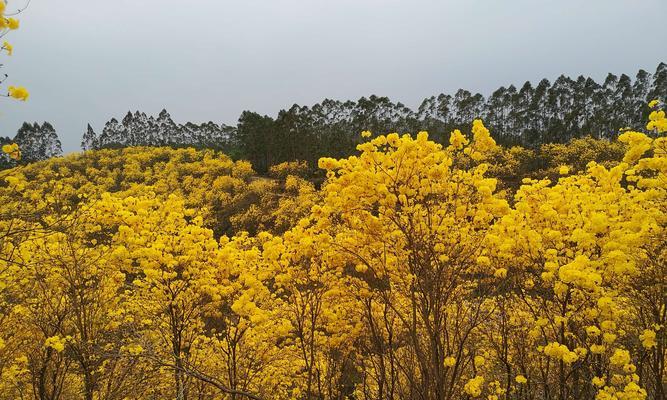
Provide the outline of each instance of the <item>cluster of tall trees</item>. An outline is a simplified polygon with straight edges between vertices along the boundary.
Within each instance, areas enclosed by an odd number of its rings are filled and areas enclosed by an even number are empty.
[[[233,131],[233,127],[216,124],[212,122],[197,124],[189,122],[183,125],[175,123],[168,112],[164,109],[155,117],[138,112],[133,113],[129,112],[120,122],[114,117],[106,123],[100,135],[98,135],[89,124],[86,132],[83,136],[81,146],[83,150],[106,148],[136,146],[192,146],[210,148],[217,148],[228,141]]]
[[[26,162],[31,162],[48,159],[53,157],[62,155],[62,147],[55,128],[48,122],[44,122],[40,125],[37,121],[32,124],[24,122],[13,139],[6,137],[0,137],[0,144],[15,143],[19,145],[22,155],[22,160]],[[14,166],[15,162],[5,154],[3,152],[0,156],[0,169]]]
[[[89,124],[81,142],[82,150],[136,146],[164,146],[220,149],[234,158],[249,160],[257,172],[267,172],[270,166],[293,160],[303,160],[314,166],[319,158],[326,156],[343,157],[353,154],[360,141],[359,133],[365,129],[375,133],[428,131],[434,140],[444,142],[453,129],[468,129],[472,119],[481,118],[489,126],[498,142],[503,145],[519,145],[529,148],[536,148],[545,143],[564,143],[583,136],[612,139],[618,134],[618,127],[641,129],[649,111],[645,104],[652,99],[667,99],[667,63],[660,63],[653,74],[641,69],[634,79],[627,75],[609,74],[602,84],[582,76],[574,79],[562,75],[552,83],[545,78],[535,85],[528,81],[518,88],[513,85],[497,89],[488,97],[462,89],[453,94],[442,94],[426,98],[416,110],[384,97],[374,95],[354,101],[325,100],[309,107],[297,105],[281,110],[275,118],[244,110],[235,126],[211,122],[176,124],[165,109],[155,117],[138,111],[128,113],[120,120],[113,118],[107,122],[99,135]],[[16,142],[21,146],[24,161],[31,162],[59,155],[63,152],[55,130],[48,122],[41,125],[24,123],[14,139],[0,138],[2,142]],[[0,168],[13,166],[12,161],[5,157],[0,160]]]
[[[617,135],[619,126],[641,129],[649,111],[645,104],[653,98],[667,98],[667,64],[661,62],[653,75],[641,69],[634,80],[625,74],[617,76],[610,73],[602,84],[583,76],[573,79],[562,75],[552,83],[543,78],[537,85],[527,82],[519,88],[512,85],[499,88],[487,97],[461,89],[454,94],[442,94],[425,99],[416,111],[385,97],[372,96],[361,98],[357,102],[326,100],[311,107],[295,105],[272,118],[247,111],[241,115],[236,132],[236,138],[242,153],[260,170],[277,163],[292,159],[302,159],[313,163],[322,156],[344,157],[353,153],[360,139],[359,132],[369,130],[375,133],[428,131],[433,139],[443,143],[453,129],[468,128],[473,119],[480,118],[489,126],[498,142],[504,145],[521,145],[532,149],[546,143],[564,143],[574,138],[586,136],[611,139]]]
[[[468,128],[472,119],[481,118],[489,126],[500,144],[535,148],[544,143],[564,143],[574,138],[585,136],[610,139],[616,136],[619,126],[641,129],[648,113],[646,103],[653,98],[667,98],[667,64],[661,62],[653,74],[641,69],[634,79],[624,74],[617,76],[610,73],[602,83],[583,76],[573,79],[562,75],[553,82],[545,79],[536,84],[527,81],[519,89],[513,85],[497,89],[487,97],[462,89],[453,94],[442,94],[426,98],[416,110],[382,96],[363,97],[357,101],[342,101],[327,99],[310,107],[295,105],[279,112],[275,118],[250,111],[243,111],[236,127],[212,123],[176,125],[164,109],[156,119],[139,112],[129,113],[120,123],[115,119],[108,121],[99,137],[89,126],[81,144],[84,149],[139,145],[169,145],[219,148],[234,156],[248,159],[258,171],[266,171],[272,165],[291,160],[306,160],[312,165],[322,156],[344,157],[353,153],[363,129],[376,133],[429,131],[435,140],[444,141],[453,129]]]

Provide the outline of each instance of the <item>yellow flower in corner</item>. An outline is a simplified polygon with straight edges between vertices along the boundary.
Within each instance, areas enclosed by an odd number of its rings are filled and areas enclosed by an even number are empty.
[[[29,93],[26,88],[22,87],[9,86],[8,90],[8,94],[9,96],[21,101],[25,101],[29,98]]]
[[[18,144],[14,143],[10,144],[4,145],[2,147],[2,151],[7,154],[9,155],[9,157],[15,160],[20,160],[21,156],[20,148],[19,148]]]
[[[367,138],[371,136],[372,135],[371,131],[365,130],[366,131],[362,131],[361,134],[362,137]]]
[[[9,42],[5,41],[4,41],[2,49],[6,51],[9,56],[11,56],[13,52],[13,47]]]
[[[7,18],[7,25],[9,29],[14,30],[18,29],[19,27],[19,20],[18,20],[14,18]]]
[[[647,129],[652,131],[655,130],[660,133],[667,131],[667,119],[666,114],[664,110],[660,110],[658,111],[652,111],[649,116],[649,121],[646,127]]]

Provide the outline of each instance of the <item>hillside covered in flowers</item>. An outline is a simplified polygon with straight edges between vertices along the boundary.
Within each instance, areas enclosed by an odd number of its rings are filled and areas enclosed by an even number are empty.
[[[380,135],[364,130],[354,156],[319,159],[320,176],[313,179],[305,162],[287,162],[272,167],[267,176],[256,176],[249,161],[234,161],[218,151],[157,147],[93,150],[0,171],[0,399],[236,399],[315,400],[353,399],[624,400],[665,399],[667,372],[667,270],[667,121],[660,101],[653,101],[646,129],[623,131],[615,141],[585,139],[533,149],[499,147],[481,120],[474,120],[471,132],[452,131],[445,146],[430,140],[428,133]],[[2,149],[13,158],[21,158],[20,147],[8,144]]]

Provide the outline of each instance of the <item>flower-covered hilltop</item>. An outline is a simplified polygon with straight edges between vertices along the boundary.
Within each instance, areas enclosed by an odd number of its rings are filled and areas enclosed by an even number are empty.
[[[429,139],[428,133],[379,135],[365,130],[356,155],[343,159],[323,158],[318,161],[327,178],[314,184],[303,178],[309,166],[298,161],[275,165],[266,176],[257,176],[249,164],[209,150],[138,147],[89,151],[0,171],[0,310],[0,398],[125,399],[165,398],[236,399],[430,399],[543,400],[550,399],[645,400],[665,398],[666,323],[667,163],[666,119],[661,103],[652,101],[646,132],[624,131],[614,143],[586,138],[542,147],[540,168],[527,168],[537,157],[532,149],[499,147],[481,120],[473,120],[471,133],[455,129],[444,146]],[[20,148],[10,143],[2,150],[20,159]]]

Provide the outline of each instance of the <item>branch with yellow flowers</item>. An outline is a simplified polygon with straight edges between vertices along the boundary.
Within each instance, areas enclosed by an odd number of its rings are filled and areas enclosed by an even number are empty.
[[[13,17],[24,11],[30,3],[30,0],[27,1],[24,7],[18,9],[10,13],[7,13],[7,2],[0,0],[0,38],[4,37],[8,32],[19,29],[20,24],[19,20]],[[9,86],[7,94],[3,96],[22,101],[26,101],[29,97],[29,93],[25,87],[21,86]],[[13,53],[13,46],[5,40],[0,48],[0,52],[5,51],[10,57]],[[0,83],[4,82],[7,77],[7,73],[4,79]]]
[[[17,161],[21,159],[21,152],[19,147],[17,143],[13,143],[11,144],[3,145],[2,147],[2,151],[7,154],[10,158],[15,160]]]

